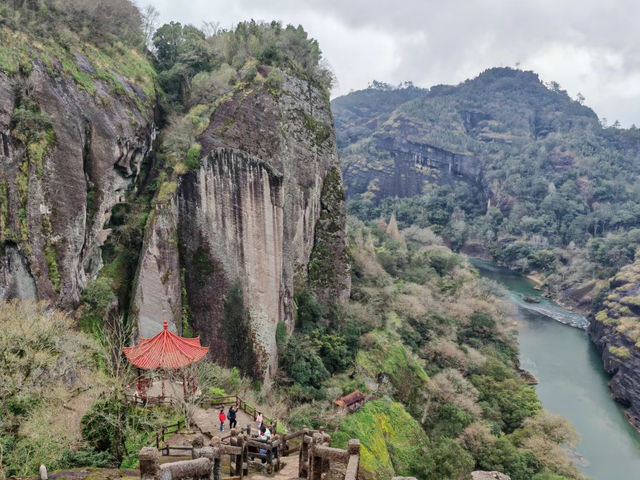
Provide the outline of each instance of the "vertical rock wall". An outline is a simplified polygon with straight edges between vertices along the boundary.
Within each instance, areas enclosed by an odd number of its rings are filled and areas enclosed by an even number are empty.
[[[141,163],[151,146],[154,131],[152,110],[140,111],[129,96],[114,94],[109,85],[99,79],[95,81],[96,93],[92,94],[81,88],[69,76],[62,74],[51,76],[42,63],[35,59],[29,76],[8,76],[0,71],[0,136],[3,144],[0,150],[0,236],[5,248],[0,259],[5,264],[4,271],[17,271],[6,265],[22,265],[19,270],[23,285],[33,283],[37,299],[53,301],[62,308],[74,308],[85,284],[102,266],[101,247],[110,233],[105,225],[115,204],[124,201],[126,191],[132,187],[140,170]],[[31,127],[35,134],[47,136],[47,145],[30,144],[14,134],[16,127],[16,112],[24,111],[27,104],[44,125]],[[10,289],[6,274],[0,289],[4,298],[24,298],[32,296],[33,288]],[[141,101],[149,100],[138,92]],[[133,91],[131,86],[125,82],[125,88]]]
[[[277,360],[275,334],[278,323],[283,322],[290,331],[294,325],[294,291],[310,287],[323,299],[334,301],[349,294],[349,273],[345,255],[345,219],[344,194],[337,156],[333,124],[328,100],[322,91],[306,82],[279,72],[283,79],[282,90],[274,92],[263,86],[236,92],[213,112],[209,126],[199,139],[203,149],[200,168],[182,176],[177,193],[180,264],[183,271],[189,323],[211,349],[211,356],[220,363],[239,366],[245,372],[268,380],[275,371]],[[325,265],[321,278],[310,274],[312,252],[316,263]],[[266,76],[270,68],[261,66],[261,75]]]
[[[242,339],[264,353],[276,351],[274,322],[292,317],[291,304],[285,308],[282,304],[283,236],[283,199],[282,174],[257,158],[232,149],[216,149],[204,158],[200,169],[186,176],[182,181],[179,198],[180,224],[178,229],[185,271],[185,276],[192,326],[203,335],[203,343],[210,345],[215,358],[226,359],[234,355],[229,349],[236,339],[228,336],[242,335],[251,337]],[[245,303],[252,322],[250,331],[241,332],[225,322],[234,321],[224,313],[224,294],[236,280],[241,280],[245,291]],[[245,371],[254,371],[255,365],[243,365]]]
[[[139,336],[149,338],[162,331],[164,319],[168,322],[170,330],[176,333],[182,334],[181,273],[178,248],[178,218],[177,205],[175,200],[163,205],[157,205],[152,213],[146,229],[140,261],[136,277],[135,292],[130,314],[137,318],[138,332]]]

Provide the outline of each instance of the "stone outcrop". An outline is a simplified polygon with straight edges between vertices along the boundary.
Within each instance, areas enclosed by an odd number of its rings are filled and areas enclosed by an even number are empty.
[[[34,298],[52,301],[62,308],[74,308],[88,278],[94,276],[102,266],[101,247],[110,233],[105,227],[113,206],[122,201],[138,176],[142,162],[150,148],[154,133],[152,108],[137,106],[154,102],[123,79],[125,90],[138,98],[138,103],[126,94],[115,94],[107,82],[96,78],[93,84],[95,92],[90,93],[79,85],[58,66],[47,67],[35,56],[32,70],[27,74],[8,76],[0,70],[0,239],[5,247],[1,254],[2,274],[0,291],[3,298]]]
[[[135,290],[131,312],[138,320],[138,335],[149,339],[162,330],[164,320],[168,321],[169,329],[175,333],[183,334],[182,317],[182,297],[181,270],[179,259],[177,227],[178,223],[177,205],[175,200],[165,204],[156,206],[147,225],[138,270],[136,277]]]
[[[591,337],[601,354],[605,370],[612,375],[610,385],[613,397],[626,408],[626,415],[629,420],[636,428],[640,428],[640,262],[623,267],[610,282],[611,290],[603,302],[603,307],[592,319],[588,330]]]
[[[494,471],[474,471],[471,475],[471,480],[510,480],[510,477],[502,473]]]
[[[460,180],[476,184],[480,182],[483,165],[481,159],[474,155],[453,152],[428,144],[407,139],[404,133],[400,132],[396,134],[379,133],[374,135],[371,147],[376,151],[373,159],[369,158],[366,162],[346,156],[344,167],[344,172],[348,195],[362,194],[368,192],[378,200],[388,197],[409,197],[423,193],[424,184],[433,183],[445,184]]]
[[[176,194],[177,222],[175,235],[179,246],[179,268],[166,273],[176,254],[175,244],[164,239],[164,246],[150,252],[160,244],[148,233],[138,278],[136,305],[140,333],[156,328],[145,311],[157,313],[158,306],[148,306],[156,298],[166,296],[164,311],[179,312],[180,297],[174,272],[182,271],[183,311],[188,312],[188,323],[202,338],[203,345],[211,346],[211,356],[220,363],[239,366],[247,373],[267,379],[273,374],[277,362],[275,336],[277,324],[282,322],[290,332],[294,328],[294,293],[308,287],[326,302],[349,297],[350,277],[345,251],[345,199],[336,148],[331,112],[324,92],[307,82],[279,72],[283,79],[282,89],[274,93],[265,84],[237,91],[218,106],[212,114],[209,125],[198,140],[202,144],[200,166],[180,177]],[[166,274],[167,284],[161,285],[158,277]],[[266,76],[270,68],[261,66],[260,71]],[[170,232],[155,237],[173,238]]]

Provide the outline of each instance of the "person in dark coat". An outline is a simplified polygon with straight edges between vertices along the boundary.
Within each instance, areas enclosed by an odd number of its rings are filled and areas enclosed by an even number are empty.
[[[227,415],[227,419],[229,420],[230,428],[235,428],[237,424],[236,416],[237,410],[238,412],[238,407],[234,408],[233,406],[230,406]]]

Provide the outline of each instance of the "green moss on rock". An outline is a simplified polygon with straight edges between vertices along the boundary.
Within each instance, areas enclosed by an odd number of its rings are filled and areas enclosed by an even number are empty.
[[[322,209],[316,227],[314,245],[308,266],[308,280],[311,288],[324,303],[333,302],[345,288],[348,275],[344,233],[345,227],[345,195],[340,171],[337,167],[333,167],[326,176],[321,194],[321,203]]]
[[[332,446],[345,449],[350,438],[360,438],[361,446],[361,456],[360,465],[361,469],[374,474],[376,478],[391,478],[397,475],[414,475],[423,473],[428,466],[424,464],[428,458],[425,453],[429,443],[426,435],[418,423],[405,409],[402,404],[384,399],[369,402],[354,414],[348,416],[342,423],[337,433],[332,435]]]

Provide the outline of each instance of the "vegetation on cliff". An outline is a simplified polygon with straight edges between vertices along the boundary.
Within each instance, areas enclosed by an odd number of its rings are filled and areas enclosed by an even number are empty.
[[[575,443],[575,434],[566,421],[544,413],[534,391],[516,372],[517,347],[509,320],[511,312],[507,302],[499,299],[500,289],[495,283],[479,278],[464,259],[443,246],[439,238],[427,229],[412,228],[404,236],[383,223],[365,225],[352,218],[349,232],[353,282],[350,302],[336,312],[328,313],[307,297],[298,303],[298,313],[313,329],[303,328],[288,340],[302,346],[306,355],[294,357],[299,361],[294,370],[290,364],[292,356],[282,355],[282,366],[293,385],[285,390],[293,404],[289,419],[292,425],[327,425],[338,430],[333,439],[338,446],[343,445],[350,436],[359,436],[363,445],[362,469],[369,478],[385,478],[392,473],[428,479],[466,479],[472,469],[500,470],[519,480],[546,478],[582,478],[559,445]],[[357,388],[375,398],[355,414],[336,413],[331,401]],[[348,345],[337,368],[329,369],[330,361],[322,347],[326,342],[334,346]],[[306,380],[316,369],[315,405],[311,408],[305,404],[308,397],[293,394],[302,391]],[[351,343],[332,337],[336,335],[355,339]],[[324,324],[331,327],[328,331],[317,327]],[[315,355],[316,360],[308,362],[309,354]],[[296,377],[298,371],[305,372],[307,376]],[[306,317],[312,311],[313,321]]]

